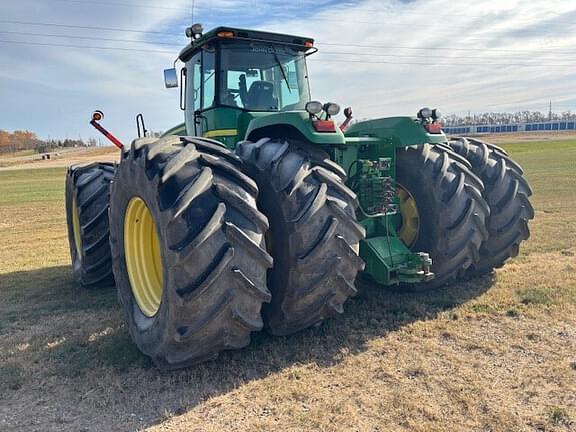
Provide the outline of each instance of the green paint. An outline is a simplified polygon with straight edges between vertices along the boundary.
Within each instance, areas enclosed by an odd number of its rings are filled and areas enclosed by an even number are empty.
[[[268,136],[276,137],[287,136],[285,131],[294,131],[306,140],[312,143],[320,145],[341,145],[345,144],[345,139],[343,134],[338,130],[334,133],[324,133],[316,132],[309,114],[305,111],[293,111],[291,112],[267,113],[245,113],[244,124],[247,126],[245,130],[245,137],[249,139],[253,137]],[[275,135],[274,129],[282,131],[285,134]]]
[[[444,134],[431,134],[426,131],[418,119],[411,117],[392,117],[366,121],[353,124],[346,132],[346,137],[376,137],[382,140],[388,140],[392,145],[396,147],[427,143],[438,143],[445,142],[446,138]]]
[[[161,137],[163,137],[171,135],[184,136],[189,135],[186,130],[186,126],[185,123],[181,123],[164,132]]]

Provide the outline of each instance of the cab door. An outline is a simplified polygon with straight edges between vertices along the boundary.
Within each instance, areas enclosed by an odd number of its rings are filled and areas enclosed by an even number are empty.
[[[215,85],[216,81],[215,72],[215,50],[203,49],[189,59],[186,64],[186,109],[185,116],[187,133],[194,133],[195,136],[203,136],[206,130],[210,130],[210,125],[207,124],[207,117],[202,113],[214,107],[215,101]]]

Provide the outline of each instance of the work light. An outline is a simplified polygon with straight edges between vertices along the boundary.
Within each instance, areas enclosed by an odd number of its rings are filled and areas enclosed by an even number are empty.
[[[417,115],[418,118],[423,119],[429,119],[431,116],[432,118],[432,111],[430,108],[426,107],[421,109],[420,109]]]
[[[190,27],[186,29],[186,36],[195,39],[200,36],[201,36],[203,32],[203,28],[202,24],[197,23],[195,24],[194,24]]]
[[[311,101],[307,103],[305,107],[306,111],[312,115],[316,115],[323,111],[323,106],[321,102],[317,101]]]
[[[329,102],[330,103],[326,103],[323,108],[329,116],[335,116],[339,114],[341,108],[340,107],[338,104]]]

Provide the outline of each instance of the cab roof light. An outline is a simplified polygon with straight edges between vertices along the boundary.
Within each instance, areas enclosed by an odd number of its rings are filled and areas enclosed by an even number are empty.
[[[218,33],[217,32],[217,36],[221,38],[233,38],[235,37],[235,33],[232,31],[222,31]]]
[[[194,40],[197,39],[202,36],[202,34],[204,30],[202,24],[198,23],[194,24],[190,27],[186,28],[186,36]]]

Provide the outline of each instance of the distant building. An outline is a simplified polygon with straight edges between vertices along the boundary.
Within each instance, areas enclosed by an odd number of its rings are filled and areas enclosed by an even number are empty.
[[[481,134],[504,133],[527,132],[565,131],[576,130],[576,121],[572,120],[552,120],[554,121],[524,123],[506,124],[475,125],[457,126],[448,126],[443,128],[444,132],[448,134],[459,135],[465,134],[474,135]]]

